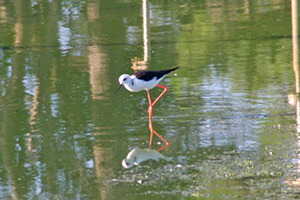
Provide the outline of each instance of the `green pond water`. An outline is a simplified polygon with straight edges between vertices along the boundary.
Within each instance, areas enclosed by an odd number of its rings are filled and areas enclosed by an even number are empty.
[[[145,58],[143,32],[143,2],[110,0],[7,1],[0,0],[0,199],[99,199],[103,200],[142,199],[300,199],[300,183],[300,138],[297,129],[297,107],[287,100],[295,90],[295,74],[293,70],[291,10],[290,0],[262,1],[251,0],[241,1],[164,1],[160,0],[148,2],[148,54]],[[170,89],[154,107],[153,126],[157,132],[170,142],[170,146],[159,152],[169,160],[148,160],[130,168],[124,168],[121,162],[133,148],[147,149],[149,145],[148,102],[146,91],[131,93],[123,88],[115,95],[120,74],[133,74],[133,61],[147,61],[148,70],[160,70],[180,66],[174,73],[168,75],[161,83]],[[158,149],[165,144],[154,135],[153,150]],[[153,98],[160,94],[162,88],[154,88],[151,92]]]

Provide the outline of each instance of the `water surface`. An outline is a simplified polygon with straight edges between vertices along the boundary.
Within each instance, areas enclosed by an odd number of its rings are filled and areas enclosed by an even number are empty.
[[[144,60],[142,1],[60,1],[0,2],[0,94],[1,109],[0,166],[0,199],[299,199],[299,141],[296,126],[296,108],[288,103],[288,95],[295,90],[292,56],[290,1],[245,1],[241,2],[195,1],[169,2],[159,1],[149,2],[149,23],[150,53],[147,65],[149,69],[157,70],[181,66],[176,72],[165,78],[161,83],[170,89],[154,107],[153,125],[156,131],[170,142],[170,146],[160,152],[171,161],[147,161],[128,169],[122,167],[121,162],[131,150],[138,147],[142,149],[148,148],[149,136],[146,92],[130,93],[123,88],[115,95],[119,74],[135,72],[131,69],[133,59]],[[158,138],[154,138],[153,149],[159,149],[163,144]],[[154,98],[162,91],[158,87],[150,91]]]

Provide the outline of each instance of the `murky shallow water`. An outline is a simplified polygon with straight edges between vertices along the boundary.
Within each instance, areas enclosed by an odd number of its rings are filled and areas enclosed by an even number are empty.
[[[171,160],[159,161],[148,160],[127,170],[120,164],[130,151],[137,147],[144,149],[148,147],[149,135],[146,92],[130,93],[123,89],[114,96],[120,74],[133,73],[131,60],[144,59],[143,48],[141,2],[105,2],[67,1],[24,3],[0,1],[1,9],[0,31],[1,81],[1,122],[0,199],[299,199],[299,155],[298,134],[296,128],[296,108],[288,103],[288,94],[294,92],[294,76],[291,52],[290,1],[279,1],[262,4],[254,1],[244,2],[190,2],[167,4],[163,2],[150,2],[150,52],[149,69],[162,69],[181,66],[176,72],[165,78],[162,83],[170,89],[154,107],[153,128],[170,142],[170,146],[160,152]],[[153,149],[158,149],[164,144],[155,136]],[[160,89],[153,89],[150,93],[154,96],[159,95]]]
[[[107,181],[117,188],[126,186],[134,190],[134,192],[120,192],[120,199],[123,195],[129,198],[139,198],[150,193],[151,199],[161,197],[178,199],[180,196],[188,198],[235,199],[286,198],[292,198],[297,196],[288,184],[289,180],[297,178],[293,159],[297,158],[297,134],[295,134],[294,119],[295,113],[290,109],[284,113],[274,114],[252,110],[247,112],[233,106],[216,106],[223,107],[225,113],[215,116],[213,109],[206,111],[205,117],[198,116],[196,121],[197,107],[194,103],[195,107],[191,113],[192,117],[185,117],[178,114],[171,117],[157,116],[163,120],[157,120],[157,124],[165,124],[158,127],[163,131],[172,144],[162,154],[172,158],[170,162],[164,161],[160,163],[153,161],[148,161],[132,169],[126,170],[116,174],[114,179]],[[146,146],[138,140],[129,142],[134,146]],[[129,127],[128,131],[138,132]],[[170,124],[176,120],[176,126]],[[265,110],[272,109],[266,106]],[[244,108],[249,109],[245,104]],[[179,108],[172,108],[173,111]]]

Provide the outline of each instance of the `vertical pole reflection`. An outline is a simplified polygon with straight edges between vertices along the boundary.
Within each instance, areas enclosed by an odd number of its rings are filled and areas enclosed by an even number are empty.
[[[300,130],[300,111],[299,94],[300,90],[299,79],[299,59],[298,32],[298,8],[297,1],[299,0],[291,0],[291,7],[292,17],[291,15],[292,21],[292,33],[293,53],[293,67],[295,75],[295,90],[296,94],[289,94],[288,96],[288,100],[289,104],[296,106],[296,118],[297,124],[296,128],[298,135],[297,139],[298,138],[297,142],[298,150],[300,147],[300,134],[299,136]],[[290,185],[299,185],[299,179],[293,180],[290,178],[285,181],[285,182]],[[297,163],[294,164],[299,165],[296,168],[296,172],[299,172],[300,168],[299,169],[300,163],[300,156],[298,153]]]
[[[147,62],[150,58],[150,53],[149,55],[150,49],[150,41],[149,37],[150,33],[149,18],[149,7],[148,0],[143,0],[143,31],[144,49],[144,61]]]
[[[293,67],[295,74],[295,87],[297,98],[296,96],[297,104],[296,102],[297,116],[297,131],[299,134],[300,130],[300,121],[299,100],[298,96],[300,92],[299,70],[299,54],[298,35],[298,10],[297,0],[293,0],[291,1],[292,13],[292,33],[293,53]]]
[[[148,66],[147,66],[150,59],[150,28],[149,17],[150,19],[149,5],[148,0],[143,0],[143,44],[144,56],[142,60],[136,57],[132,59],[132,69],[135,70],[144,70],[148,68]]]

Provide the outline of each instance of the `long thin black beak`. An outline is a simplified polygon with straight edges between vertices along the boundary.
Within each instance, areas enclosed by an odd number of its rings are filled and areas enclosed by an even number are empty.
[[[115,95],[122,86],[122,84],[120,84],[115,93]]]

